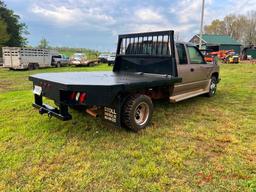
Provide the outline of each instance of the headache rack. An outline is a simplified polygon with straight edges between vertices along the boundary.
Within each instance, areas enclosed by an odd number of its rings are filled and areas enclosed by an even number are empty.
[[[115,61],[114,72],[120,72],[124,71],[129,72],[138,72],[160,74],[166,74],[174,76],[177,76],[177,70],[175,58],[174,37],[174,31],[164,31],[154,32],[140,33],[119,35]]]

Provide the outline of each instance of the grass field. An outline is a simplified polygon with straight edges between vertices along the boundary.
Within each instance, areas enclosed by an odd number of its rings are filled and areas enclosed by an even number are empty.
[[[96,70],[111,70],[109,66],[102,65],[90,68],[73,68],[47,69],[35,71],[11,71],[4,69],[0,69],[0,190],[7,191],[136,191],[256,191],[256,65],[221,65],[221,72],[222,81],[219,85],[217,95],[212,98],[201,96],[175,104],[171,104],[163,101],[155,103],[155,109],[151,126],[137,134],[106,125],[99,119],[93,119],[85,114],[71,110],[74,119],[65,123],[54,118],[50,119],[46,116],[40,116],[37,111],[31,107],[33,96],[31,90],[31,84],[28,80],[28,76],[35,73],[59,71]]]

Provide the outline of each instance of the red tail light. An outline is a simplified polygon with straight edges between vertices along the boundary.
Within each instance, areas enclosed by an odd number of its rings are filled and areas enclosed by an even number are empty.
[[[87,93],[83,92],[71,92],[69,96],[69,99],[74,101],[74,100],[80,103],[84,103],[87,97]]]
[[[86,93],[82,93],[80,96],[79,101],[81,103],[83,103],[87,97],[87,94]]]
[[[70,95],[70,100],[74,100],[76,95],[76,92],[72,92]]]

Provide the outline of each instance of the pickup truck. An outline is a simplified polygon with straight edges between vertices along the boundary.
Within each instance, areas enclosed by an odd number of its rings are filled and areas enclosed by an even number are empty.
[[[52,59],[52,65],[56,67],[60,67],[68,64],[69,62],[69,58],[66,56],[62,54],[58,54],[60,55],[53,56]]]
[[[84,66],[88,66],[88,67],[98,64],[99,60],[100,59],[90,59],[92,60],[87,59],[87,56],[85,54],[81,53],[76,53],[71,57],[70,62],[70,64],[75,66],[77,67]]]
[[[115,62],[116,55],[114,54],[110,54],[107,58],[107,62],[109,66],[114,64]]]
[[[100,54],[98,58],[99,60],[99,62],[103,63],[107,63],[107,59],[109,56],[109,54],[104,53],[106,54],[103,53],[101,54]]]
[[[152,118],[153,110],[153,100],[162,99],[167,99],[171,102],[176,102],[196,96],[204,94],[210,97],[215,95],[219,79],[219,66],[216,64],[207,64],[203,56],[197,47],[190,43],[174,42],[174,30],[166,31],[142,33],[119,35],[117,47],[115,63],[112,72],[72,72],[50,73],[38,74],[30,76],[29,80],[33,81],[33,90],[35,102],[33,104],[34,107],[39,109],[40,114],[48,114],[48,116],[54,116],[65,121],[73,118],[67,109],[84,106],[87,113],[95,117],[99,116],[108,121],[120,127],[125,127],[136,132],[148,126]],[[52,107],[43,103],[43,97],[54,100],[56,107]]]

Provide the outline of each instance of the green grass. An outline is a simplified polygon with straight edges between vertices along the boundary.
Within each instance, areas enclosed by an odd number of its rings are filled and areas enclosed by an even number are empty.
[[[221,72],[222,81],[219,85],[217,95],[212,98],[201,96],[175,104],[171,104],[163,101],[155,103],[155,109],[151,126],[137,134],[105,124],[101,119],[94,119],[83,113],[71,110],[74,119],[65,123],[54,118],[50,119],[46,116],[40,116],[37,111],[31,107],[33,99],[31,82],[28,81],[28,75],[36,73],[62,71],[111,70],[111,68],[105,65],[89,68],[76,68],[44,69],[36,71],[11,71],[4,69],[0,69],[0,183],[0,190],[5,191],[125,191],[250,191],[256,192],[256,65],[221,65]]]

